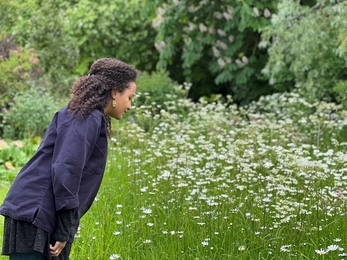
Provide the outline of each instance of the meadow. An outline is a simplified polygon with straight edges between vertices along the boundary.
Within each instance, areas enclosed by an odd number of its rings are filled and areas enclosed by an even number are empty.
[[[346,134],[347,112],[338,105],[324,102],[310,103],[296,94],[283,93],[265,97],[244,107],[235,106],[230,97],[224,102],[217,98],[212,104],[202,99],[197,104],[183,98],[171,97],[163,104],[150,103],[137,108],[134,114],[129,117],[127,122],[114,122],[114,134],[110,141],[110,151],[102,187],[91,209],[82,219],[71,255],[71,260],[88,259],[197,259],[294,259],[344,259],[347,255],[347,222],[346,218],[347,174]]]

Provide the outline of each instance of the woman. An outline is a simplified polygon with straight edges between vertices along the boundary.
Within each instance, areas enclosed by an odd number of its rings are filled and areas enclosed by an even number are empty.
[[[120,120],[131,107],[131,101],[136,91],[136,71],[126,63],[110,58],[104,58],[96,61],[92,64],[89,76],[81,76],[71,89],[72,97],[67,106],[62,109],[55,114],[48,128],[40,146],[34,155],[21,170],[12,185],[0,209],[0,214],[5,216],[3,249],[2,254],[10,256],[10,260],[29,259],[69,259],[71,246],[81,218],[91,206],[99,189],[105,168],[107,153],[107,137],[110,133],[111,127],[110,117]]]

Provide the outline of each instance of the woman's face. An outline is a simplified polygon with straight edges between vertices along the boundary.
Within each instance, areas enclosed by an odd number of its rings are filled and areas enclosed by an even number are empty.
[[[105,114],[119,120],[123,117],[126,112],[131,109],[131,101],[135,95],[136,91],[136,83],[134,82],[129,82],[129,87],[125,89],[122,93],[113,90],[111,94],[111,98],[108,105],[107,106],[104,110]],[[117,102],[115,107],[113,107],[113,101]]]

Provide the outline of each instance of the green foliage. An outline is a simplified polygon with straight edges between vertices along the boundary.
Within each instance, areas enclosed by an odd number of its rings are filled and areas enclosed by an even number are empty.
[[[14,179],[20,168],[27,162],[37,149],[38,145],[41,140],[40,138],[35,138],[31,139],[26,139],[23,141],[18,140],[10,142],[5,142],[4,140],[0,140],[0,187],[4,183],[11,183]]]
[[[0,0],[0,27],[2,31],[10,31],[13,25],[15,24],[17,15],[18,15],[18,8],[19,4],[18,1],[12,1],[4,0]]]
[[[234,259],[241,260],[266,259],[287,260],[310,259],[342,259],[346,252],[346,194],[346,134],[339,140],[338,136],[346,125],[346,112],[335,104],[322,103],[310,103],[295,93],[284,93],[266,97],[246,108],[220,102],[210,103],[192,103],[187,118],[177,122],[178,114],[168,112],[151,132],[145,132],[135,124],[119,126],[116,143],[110,143],[111,148],[105,177],[97,199],[88,213],[82,219],[70,259]]]
[[[41,89],[33,88],[24,93],[17,93],[12,102],[9,103],[9,108],[4,108],[1,114],[2,120],[0,127],[3,133],[3,138],[10,139],[20,139],[37,136],[43,136],[44,133],[54,113],[57,109],[53,97]]]
[[[136,99],[136,106],[146,105],[154,103],[154,104],[163,105],[164,101],[167,101],[168,99],[167,95],[173,95],[175,92],[175,87],[177,84],[169,77],[167,72],[163,71],[158,71],[150,73],[144,72],[140,72],[136,81],[137,85],[138,91],[142,93]]]
[[[75,67],[79,51],[76,45],[76,42],[68,30],[69,20],[66,15],[65,10],[62,6],[61,1],[47,0],[49,1],[29,0],[21,3],[18,7],[19,10],[16,23],[11,29],[10,33],[17,35],[18,42],[23,46],[28,46],[36,50],[41,63],[41,67],[45,73],[45,77],[51,82],[49,88],[52,88],[52,92],[61,94],[64,93],[66,94],[75,78],[71,76],[71,70]]]
[[[141,6],[137,0],[126,1],[120,0],[109,0],[103,1],[81,0],[72,5],[65,0],[63,4],[69,7],[66,11],[66,15],[69,22],[68,31],[76,40],[76,44],[80,52],[76,69],[77,74],[85,73],[92,62],[96,59],[102,57],[114,57],[124,61],[133,65],[140,70],[153,70],[158,58],[154,46],[155,31],[150,24],[150,20],[140,17]]]
[[[333,1],[316,1],[312,7],[300,5],[299,1],[279,1],[278,14],[272,18],[272,24],[262,29],[262,39],[261,46],[268,48],[270,56],[263,73],[268,76],[272,85],[279,90],[291,90],[295,86],[303,95],[311,100],[322,99],[344,102],[347,106],[346,93],[347,89],[346,84],[347,75],[346,70],[347,66],[346,62],[347,54],[346,48],[347,44],[346,22],[347,16],[347,2],[335,0]]]
[[[0,109],[6,106],[12,99],[16,93],[26,91],[29,87],[29,81],[33,76],[37,75],[35,71],[39,68],[36,65],[39,61],[36,56],[36,55],[32,49],[27,50],[20,47],[14,45],[11,38],[7,37],[3,37],[2,38],[0,34]]]
[[[258,97],[262,94],[271,92],[266,83],[261,77],[260,71],[267,61],[267,53],[258,49],[259,37],[259,30],[270,23],[271,13],[276,10],[276,1],[257,1],[253,0],[241,1],[199,1],[174,1],[160,0],[158,1],[146,1],[146,10],[155,10],[157,16],[153,20],[153,26],[158,29],[156,41],[156,46],[160,53],[160,59],[156,67],[172,69],[173,63],[178,63],[182,65],[181,72],[175,69],[175,74],[171,73],[172,77],[178,77],[183,73],[185,80],[193,83],[192,92],[195,97],[215,93],[232,94],[237,101],[247,102]],[[211,90],[210,82],[214,85]]]
[[[136,109],[131,111],[127,115],[130,124],[136,123],[138,125],[147,132],[150,132],[158,123],[161,118],[166,116],[168,110],[171,113],[175,113],[178,117],[175,119],[184,118],[190,110],[184,105],[185,101],[190,104],[190,100],[187,99],[188,94],[191,84],[187,83],[180,85],[172,81],[168,76],[167,72],[162,71],[158,71],[150,74],[143,72],[140,74],[137,80],[138,91],[134,102]]]
[[[11,12],[12,17],[6,25],[6,19],[0,19],[0,24],[3,23],[7,32],[17,36],[17,41],[23,46],[29,46],[36,50],[45,74],[45,81],[50,81],[52,85],[46,87],[52,88],[53,93],[66,95],[71,85],[75,79],[74,74],[86,74],[91,63],[99,57],[114,57],[134,65],[137,69],[149,71],[153,70],[158,59],[158,55],[154,47],[155,32],[150,23],[150,19],[141,18],[139,14],[141,7],[140,2],[136,0],[129,1],[115,0],[100,0],[96,1],[86,0],[75,1],[53,0],[23,0],[14,4],[7,1],[0,3],[4,10]]]

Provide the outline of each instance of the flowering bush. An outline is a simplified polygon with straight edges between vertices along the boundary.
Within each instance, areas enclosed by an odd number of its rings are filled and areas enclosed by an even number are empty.
[[[346,23],[347,15],[347,2],[338,0],[326,1],[312,1],[317,3],[312,6],[304,6],[300,5],[300,1],[292,1],[282,0],[278,2],[278,13],[272,17],[271,24],[262,29],[262,40],[260,44],[261,48],[268,48],[270,55],[263,72],[270,79],[270,83],[279,91],[296,89],[309,100],[321,99],[328,101],[340,102],[347,108],[347,83],[346,79],[347,75],[346,71],[347,45]]]
[[[172,70],[175,64],[179,64],[172,75],[176,79],[183,73],[179,70],[182,64],[184,79],[193,82],[192,93],[196,96],[208,95],[212,93],[232,92],[236,101],[250,101],[269,91],[266,82],[259,78],[260,72],[267,60],[267,53],[258,48],[260,34],[258,30],[270,24],[272,14],[276,9],[276,1],[258,1],[254,0],[240,1],[183,1],[177,0],[172,1],[162,0],[158,1],[146,1],[147,7],[151,10],[155,9],[155,17],[152,24],[158,31],[155,47],[160,53],[160,58],[157,67]]]

